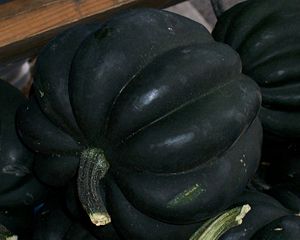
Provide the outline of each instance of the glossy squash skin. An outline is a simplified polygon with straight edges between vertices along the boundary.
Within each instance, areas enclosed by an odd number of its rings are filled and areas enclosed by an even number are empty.
[[[204,27],[195,22],[175,14],[153,9],[140,9],[130,11],[116,17],[107,22],[97,31],[86,37],[80,45],[68,40],[78,39],[77,34],[71,31],[50,43],[43,51],[37,60],[37,71],[34,83],[34,93],[29,103],[18,112],[18,129],[23,141],[32,149],[41,154],[41,159],[36,159],[35,170],[40,179],[50,185],[65,185],[78,175],[79,196],[89,214],[94,216],[95,210],[87,210],[92,205],[98,203],[103,207],[106,198],[112,203],[121,204],[123,197],[136,209],[154,221],[160,221],[172,224],[186,224],[199,222],[226,208],[237,195],[241,192],[256,169],[260,155],[262,132],[260,124],[257,118],[261,100],[259,88],[253,81],[241,73],[241,63],[237,54],[226,45],[215,42]],[[66,49],[60,54],[56,54],[56,49]],[[120,193],[114,194],[114,188],[119,189]],[[108,210],[114,219],[114,210]],[[96,199],[88,199],[92,194]],[[120,213],[119,220],[125,216]],[[93,194],[88,193],[90,187]],[[107,215],[105,223],[109,222]]]
[[[293,240],[298,238],[279,238],[285,236],[292,236],[299,231],[299,226],[300,216],[294,216],[292,212],[286,208],[273,198],[265,194],[259,192],[253,191],[247,191],[239,197],[235,202],[235,205],[239,206],[245,204],[250,204],[251,209],[246,215],[243,219],[242,224],[229,230],[220,237],[220,240],[248,240],[253,239],[257,240],[268,239],[280,239]],[[278,228],[282,227],[283,231],[277,231],[273,232],[274,228],[271,228],[271,226],[278,226]],[[275,238],[263,238],[262,236],[266,237],[268,236],[272,236]]]
[[[300,63],[300,5],[298,0],[281,1],[281,0],[250,0],[236,5],[221,15],[213,32],[214,38],[231,46],[240,54],[243,65],[243,72],[257,82],[261,88],[263,98],[262,109],[260,115],[264,129],[269,134],[284,139],[294,140],[299,142],[300,138],[300,75],[299,67]]]
[[[35,179],[32,172],[33,158],[33,154],[22,143],[17,134],[15,123],[15,115],[18,107],[26,102],[25,97],[15,88],[4,81],[0,80],[0,152],[1,150],[0,161],[0,208],[9,208],[26,206],[35,204],[38,201],[45,195],[46,191],[44,186]]]

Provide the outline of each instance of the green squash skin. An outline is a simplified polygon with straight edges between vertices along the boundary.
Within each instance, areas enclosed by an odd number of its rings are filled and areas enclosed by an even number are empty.
[[[251,240],[295,240],[299,238],[300,234],[300,217],[298,216],[285,216],[278,219],[265,226],[257,232]]]
[[[127,193],[126,198],[137,208],[163,221],[172,222],[172,218],[176,217],[180,223],[191,223],[199,221],[198,219],[206,219],[218,213],[223,210],[231,204],[233,196],[238,196],[238,192],[242,192],[250,177],[258,165],[251,160],[259,156],[261,143],[259,139],[253,140],[261,133],[261,127],[258,119],[232,148],[223,155],[216,159],[203,164],[199,167],[189,171],[170,175],[135,172],[130,169],[118,167],[114,174],[116,182],[123,192]],[[234,173],[234,178],[229,178],[223,179],[222,176],[229,176]],[[119,200],[111,198],[110,202],[115,202]],[[142,210],[145,205],[150,209]],[[163,194],[160,193],[162,188],[165,189]],[[152,214],[151,209],[157,210]],[[253,143],[249,149],[249,142]],[[217,210],[214,206],[218,206]]]
[[[82,42],[87,36],[101,27],[100,24],[93,23],[91,24],[79,25],[63,32],[63,33],[59,35],[49,43],[47,48],[43,49],[39,54],[39,59],[36,64],[35,68],[34,83],[34,90],[37,96],[36,100],[37,100],[41,109],[48,119],[54,123],[58,128],[62,129],[76,139],[82,139],[81,131],[79,130],[75,119],[74,118],[68,95],[68,81],[63,81],[68,78],[72,61],[71,61],[75,54],[76,50]],[[49,81],[52,84],[48,84]],[[46,94],[50,92],[52,94]]]
[[[103,134],[108,126],[108,119],[114,103],[121,90],[132,80],[134,80],[139,76],[139,72],[143,69],[157,57],[173,49],[194,44],[203,44],[212,42],[211,36],[202,26],[183,17],[171,13],[145,9],[145,10],[132,11],[112,19],[105,24],[102,29],[85,40],[78,51],[72,65],[70,87],[70,96],[75,116],[80,127],[92,143],[98,145],[103,146]],[[90,104],[91,101],[97,103],[101,103],[96,108]],[[97,94],[93,93],[97,88]],[[84,80],[89,78],[89,82]],[[86,69],[82,72],[80,69]],[[157,100],[163,99],[158,97]]]
[[[21,142],[21,141],[17,135],[15,124],[15,115],[18,107],[26,102],[24,97],[18,90],[0,79],[0,148],[1,152],[0,161],[0,177],[1,181],[0,190],[0,208],[23,206],[36,204],[35,203],[45,196],[46,190],[32,175],[33,155]]]
[[[231,46],[240,54],[243,65],[243,72],[257,82],[261,88],[263,100],[260,115],[264,129],[266,133],[275,135],[280,138],[299,141],[300,137],[300,88],[299,81],[300,73],[299,69],[300,59],[300,6],[298,0],[283,1],[277,0],[251,0],[236,5],[221,15],[213,32],[214,38]]]
[[[141,212],[132,205],[125,197],[114,181],[110,181],[109,186],[110,191],[107,197],[108,201],[108,207],[113,217],[113,223],[117,232],[125,239],[134,239],[153,240],[157,239],[172,240],[170,239],[178,240],[187,239],[203,224],[202,222],[198,223],[181,225],[177,225],[159,221]]]
[[[242,224],[229,230],[220,237],[220,240],[250,240],[255,235],[257,231],[265,226],[271,222],[285,216],[291,215],[291,211],[290,211],[284,207],[277,201],[273,198],[265,194],[259,192],[253,191],[247,191],[235,200],[234,206],[239,206],[242,204],[249,204],[252,209],[248,212],[243,220]]]
[[[55,47],[61,49],[68,48],[68,41],[53,42],[44,49],[41,57],[43,62],[37,70],[39,77],[35,79],[33,96],[27,106],[19,109],[17,126],[21,137],[30,148],[44,156],[36,160],[35,169],[37,176],[45,183],[55,186],[68,184],[76,174],[81,152],[86,149],[101,149],[110,165],[107,175],[99,185],[103,185],[110,174],[129,202],[139,211],[155,220],[175,224],[188,224],[200,222],[230,205],[232,199],[239,195],[257,168],[260,152],[262,133],[261,127],[257,117],[261,101],[261,96],[258,86],[241,72],[241,63],[237,54],[225,45],[214,42],[206,29],[197,23],[175,14],[153,9],[139,9],[124,13],[103,24],[102,28],[86,37],[75,52],[75,58],[70,51],[64,61],[71,69],[69,74],[59,74],[60,84],[69,89],[57,89],[57,81],[50,81],[45,57]],[[51,62],[51,69],[59,68],[61,60]],[[54,102],[51,98],[63,92],[62,100],[56,97]],[[102,198],[111,190],[104,190]],[[67,108],[69,113],[64,113],[63,108]]]

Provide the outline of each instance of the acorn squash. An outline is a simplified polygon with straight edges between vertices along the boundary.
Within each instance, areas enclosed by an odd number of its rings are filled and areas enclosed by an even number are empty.
[[[17,134],[15,123],[15,115],[18,107],[26,102],[25,97],[15,88],[9,84],[1,80],[0,81],[0,161],[0,178],[1,182],[0,187],[0,208],[6,208],[19,207],[33,205],[46,195],[46,190],[44,186],[36,180],[32,172],[33,164],[33,153],[23,145]]]
[[[233,199],[242,192],[249,179],[256,170],[260,156],[262,130],[257,117],[261,101],[260,91],[255,82],[242,74],[240,58],[233,50],[224,44],[215,42],[203,26],[184,17],[164,11],[148,9],[136,9],[116,16],[105,23],[97,30],[83,27],[68,31],[52,41],[39,55],[34,83],[34,92],[29,103],[18,111],[17,126],[21,137],[28,147],[41,155],[35,160],[35,172],[42,181],[53,186],[66,185],[72,178],[77,178],[78,192],[81,203],[95,225],[106,225],[118,214],[116,221],[129,221],[126,213],[115,209],[125,199],[136,209],[152,221],[180,224],[197,223],[228,207]],[[106,197],[111,205],[107,210]]]
[[[299,69],[300,61],[300,5],[298,0],[281,1],[281,0],[250,0],[238,4],[222,14],[219,19],[213,32],[214,38],[231,46],[240,54],[243,65],[243,72],[257,82],[261,89],[263,101],[260,115],[264,129],[267,133],[281,138],[297,140],[299,143],[300,137],[300,73]]]

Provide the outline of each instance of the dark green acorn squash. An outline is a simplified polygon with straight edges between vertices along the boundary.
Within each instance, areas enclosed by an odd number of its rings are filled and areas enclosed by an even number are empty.
[[[299,232],[299,225],[300,217],[292,214],[292,212],[284,207],[277,201],[273,198],[265,194],[254,191],[247,191],[243,194],[236,200],[234,205],[239,206],[245,204],[250,204],[251,209],[245,216],[242,220],[241,224],[237,226],[232,228],[223,234],[218,240],[247,240],[254,239],[256,240],[269,239],[296,240],[298,238],[282,238],[282,236],[295,236],[295,234]],[[275,227],[282,228],[282,233],[280,230],[273,232]],[[275,237],[273,238],[262,238],[267,236],[267,235]]]
[[[38,177],[47,184],[55,186],[66,184],[76,176],[80,201],[94,223],[100,225],[109,223],[115,214],[120,214],[115,221],[127,221],[126,212],[105,209],[105,197],[115,208],[125,199],[134,208],[151,220],[177,224],[196,223],[213,215],[229,206],[231,202],[243,189],[257,168],[260,152],[262,132],[257,116],[260,106],[261,97],[258,86],[250,79],[241,73],[241,63],[237,54],[226,45],[215,42],[204,27],[184,17],[164,11],[148,9],[140,9],[126,12],[111,19],[96,31],[85,28],[70,30],[51,42],[39,55],[34,83],[34,92],[29,103],[18,111],[18,129],[23,141],[40,156],[35,162],[35,170]],[[113,194],[114,188],[120,189],[118,194]]]
[[[0,160],[0,208],[14,207],[19,206],[32,205],[42,198],[46,192],[45,188],[35,179],[32,173],[33,155],[22,143],[17,134],[15,123],[15,115],[18,107],[26,102],[25,98],[18,90],[0,79]]]
[[[269,134],[283,138],[300,140],[300,73],[299,69],[300,61],[300,7],[299,0],[290,0],[286,1],[278,0],[250,0],[236,5],[221,15],[213,32],[213,36],[217,40],[228,44],[236,50],[240,54],[243,65],[243,72],[257,82],[261,88],[263,101],[260,115],[264,129]]]

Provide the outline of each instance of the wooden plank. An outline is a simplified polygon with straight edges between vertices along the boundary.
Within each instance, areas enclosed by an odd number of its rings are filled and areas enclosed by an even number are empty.
[[[0,63],[6,62],[35,54],[50,38],[64,29],[79,22],[86,22],[98,19],[100,20],[105,18],[110,14],[118,10],[131,7],[145,6],[148,7],[165,7],[180,1],[168,0],[82,0],[14,0],[0,5]]]

